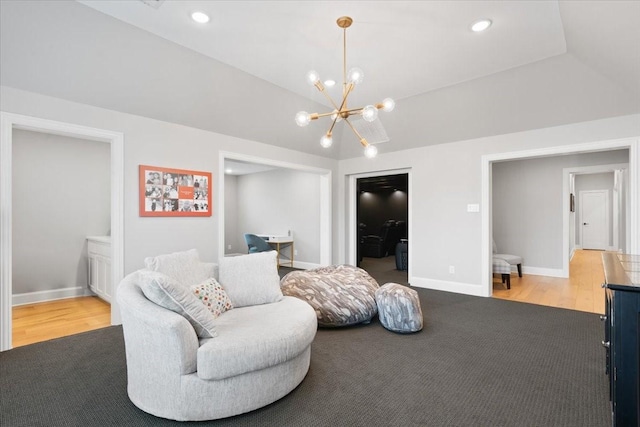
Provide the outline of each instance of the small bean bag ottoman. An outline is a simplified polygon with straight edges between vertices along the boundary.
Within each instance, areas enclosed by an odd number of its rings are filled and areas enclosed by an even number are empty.
[[[316,312],[319,326],[324,327],[338,327],[351,325],[363,322],[367,323],[377,314],[377,306],[374,294],[380,285],[364,270],[350,265],[337,265],[302,271],[293,271],[284,276],[281,282],[281,290],[284,295],[296,297],[310,304]]]
[[[423,327],[423,316],[417,292],[409,287],[394,283],[387,283],[381,287],[375,292],[375,296],[378,307],[379,319],[382,325],[387,329],[394,332],[403,333],[408,333],[420,331]]]

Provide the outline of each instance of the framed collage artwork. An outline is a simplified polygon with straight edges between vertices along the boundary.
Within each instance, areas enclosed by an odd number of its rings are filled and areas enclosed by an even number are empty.
[[[140,216],[212,216],[211,193],[211,172],[206,172],[140,165],[139,170],[139,202]]]

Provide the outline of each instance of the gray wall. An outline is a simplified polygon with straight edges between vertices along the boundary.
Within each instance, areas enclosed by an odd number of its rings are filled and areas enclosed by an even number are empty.
[[[415,285],[476,294],[480,294],[481,272],[481,214],[466,212],[466,204],[481,202],[481,159],[483,155],[640,136],[640,115],[625,116],[519,133],[431,146],[380,155],[374,160],[362,157],[337,162],[333,160],[220,134],[100,108],[2,86],[0,90],[0,109],[4,111],[123,132],[125,138],[124,161],[124,272],[128,273],[142,267],[144,257],[197,247],[203,260],[215,261],[218,257],[218,208],[223,201],[219,200],[218,181],[214,179],[214,208],[212,218],[140,218],[138,211],[138,165],[147,164],[210,171],[218,178],[220,152],[229,152],[332,170],[332,247],[334,264],[347,261],[348,203],[345,185],[348,175],[409,168],[412,184],[411,265],[411,283]],[[413,131],[419,139],[424,122],[413,123]],[[455,275],[448,272],[448,265],[456,265]]]
[[[579,246],[582,245],[580,229],[581,225],[580,220],[580,191],[599,190],[609,190],[608,200],[609,230],[609,246],[613,246],[613,200],[614,172],[604,173],[577,175],[575,177],[575,231],[575,244]]]
[[[562,188],[563,168],[575,166],[585,166],[624,163],[628,163],[628,150],[613,151],[503,162],[493,164],[493,236],[500,252],[523,256],[525,266],[552,269],[561,269],[563,264],[562,248],[563,236]]]
[[[640,133],[640,115],[631,115],[536,130],[442,144],[392,153],[380,154],[376,159],[357,158],[340,161],[337,181],[341,184],[337,193],[340,222],[334,229],[334,238],[338,240],[338,260],[347,259],[347,251],[355,254],[355,249],[348,244],[350,236],[355,236],[356,231],[351,228],[351,212],[348,208],[348,188],[344,184],[353,175],[374,173],[378,171],[410,170],[410,189],[411,193],[409,251],[409,280],[411,285],[479,295],[484,295],[483,278],[482,245],[483,218],[482,213],[467,212],[467,204],[482,203],[482,172],[483,156],[543,149],[554,147],[571,147],[577,144],[637,137]],[[429,121],[418,121],[410,124],[413,137],[419,140],[426,139],[421,130],[429,125]],[[455,273],[449,273],[449,265],[455,265]]]
[[[246,252],[247,248],[243,237],[244,233],[262,233],[285,234],[291,229],[294,239],[294,247],[298,252],[295,261],[319,264],[320,258],[320,176],[315,174],[284,169],[277,169],[271,171],[242,175],[237,177],[237,219],[236,238],[232,240],[243,249],[237,252]]]
[[[110,228],[110,144],[22,130],[13,130],[13,193],[12,204],[13,226],[13,250],[12,261],[14,294],[51,290],[87,285],[86,235],[106,235]]]

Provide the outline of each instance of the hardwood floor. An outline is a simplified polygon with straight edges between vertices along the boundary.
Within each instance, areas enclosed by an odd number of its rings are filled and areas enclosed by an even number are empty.
[[[101,328],[109,326],[111,317],[110,313],[111,307],[108,303],[97,297],[79,297],[13,307],[12,343],[13,347],[17,347]]]
[[[569,279],[530,275],[525,274],[520,279],[515,272],[511,274],[511,289],[507,291],[506,286],[502,284],[499,276],[495,275],[493,286],[493,296],[497,298],[535,304],[544,305],[581,311],[604,314],[605,306],[605,293],[601,285],[604,280],[604,273],[601,259],[602,251],[584,250],[576,250],[570,265],[570,275]]]

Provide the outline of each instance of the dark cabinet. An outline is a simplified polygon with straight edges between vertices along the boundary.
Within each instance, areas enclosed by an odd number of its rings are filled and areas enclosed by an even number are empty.
[[[609,378],[613,426],[623,427],[640,426],[640,420],[640,285],[639,281],[640,271],[640,256],[611,253],[603,253],[603,262],[605,274],[606,302],[606,310],[605,315],[601,317],[605,324],[603,345],[606,349],[606,372]]]

